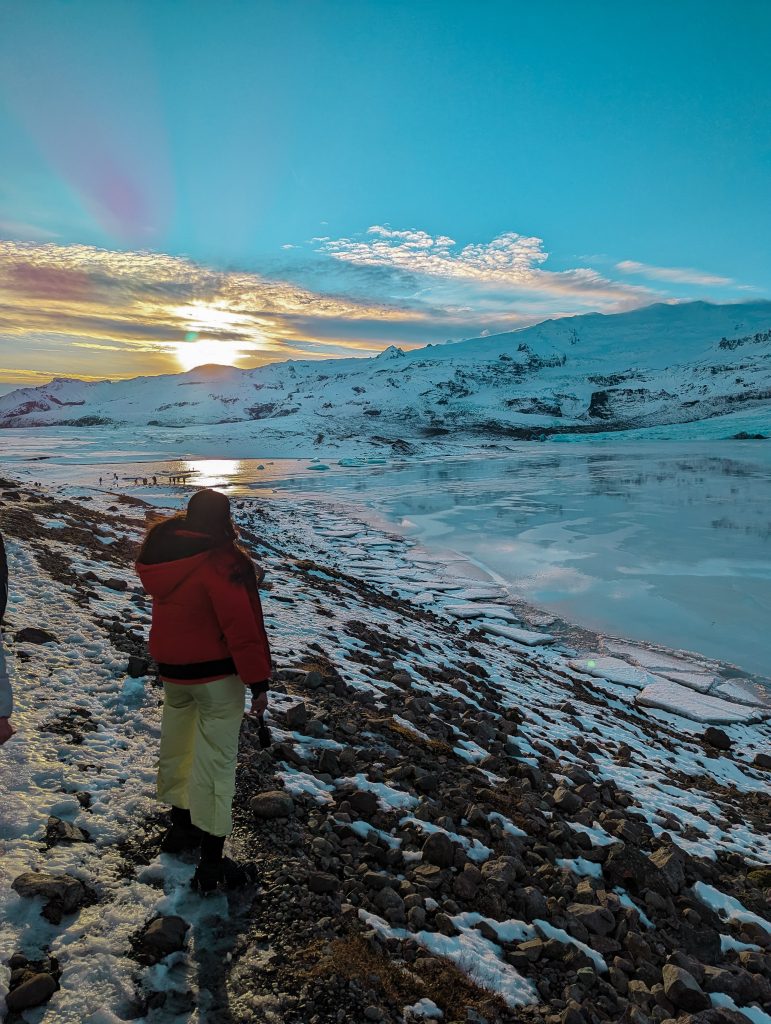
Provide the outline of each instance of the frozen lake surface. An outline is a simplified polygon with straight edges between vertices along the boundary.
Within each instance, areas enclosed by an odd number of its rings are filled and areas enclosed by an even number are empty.
[[[169,473],[188,471],[190,486],[222,486],[236,493],[276,492],[352,504],[435,549],[460,553],[504,582],[512,597],[594,631],[693,652],[733,664],[744,672],[771,678],[771,442],[637,442],[521,445],[515,453],[350,467],[328,462],[326,470],[313,469],[309,460],[203,459],[169,460],[168,449],[146,452],[153,461],[138,461],[143,445],[136,437],[129,448],[90,432],[87,446],[69,430],[5,431],[2,456],[10,473],[96,487],[101,474],[107,487],[117,471],[121,489],[151,497],[140,479],[157,475],[159,488],[167,491]],[[43,455],[52,456],[34,464],[26,460]]]

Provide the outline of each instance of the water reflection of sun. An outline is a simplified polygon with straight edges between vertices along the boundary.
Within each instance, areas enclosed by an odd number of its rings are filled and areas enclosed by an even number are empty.
[[[188,474],[192,477],[190,482],[197,487],[208,487],[227,486],[233,483],[242,471],[242,460],[234,459],[185,461],[180,462],[179,475]]]

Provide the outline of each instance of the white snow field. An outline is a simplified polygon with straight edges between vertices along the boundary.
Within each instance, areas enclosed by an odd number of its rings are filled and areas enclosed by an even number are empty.
[[[726,413],[767,416],[771,385],[771,301],[718,305],[701,302],[656,305],[615,315],[594,314],[550,320],[516,332],[405,351],[392,346],[374,358],[290,361],[244,370],[218,366],[203,366],[187,373],[113,382],[58,379],[42,387],[20,389],[0,397],[0,425],[18,427],[74,423],[86,427],[96,424],[190,428],[192,437],[214,441],[207,454],[243,454],[250,444],[278,456],[312,450],[327,462],[332,455],[351,457],[391,453],[451,451],[562,432],[646,428],[706,421]]]
[[[149,1024],[204,1024],[207,994],[200,964],[227,903],[224,896],[201,902],[187,887],[193,867],[162,854],[132,878],[122,871],[118,843],[157,808],[153,797],[160,710],[157,691],[147,679],[128,679],[125,657],[116,653],[93,612],[117,616],[142,635],[149,618],[131,599],[136,583],[126,569],[127,592],[101,587],[90,608],[80,605],[67,581],[55,586],[37,564],[29,542],[9,541],[12,586],[8,634],[26,624],[44,625],[61,641],[38,646],[29,660],[13,659],[18,735],[3,748],[0,781],[0,962],[19,949],[34,957],[47,947],[62,964],[61,988],[45,1006],[26,1015],[31,1024],[112,1024],[126,1018],[144,987],[193,995],[194,1009],[173,1018],[159,1011],[138,1019]],[[477,708],[475,697],[437,679],[436,668],[458,661],[455,639],[473,633],[476,656],[504,708],[516,707],[524,717],[510,756],[534,761],[537,752],[556,755],[565,771],[590,761],[598,778],[611,778],[632,799],[657,836],[666,831],[686,851],[714,859],[719,851],[735,851],[752,864],[769,863],[771,840],[766,830],[730,811],[738,794],[766,792],[769,774],[752,766],[756,752],[769,749],[771,730],[765,710],[724,726],[733,746],[730,756],[706,753],[701,738],[703,727],[686,709],[661,718],[635,701],[640,689],[617,681],[618,664],[604,678],[574,667],[578,651],[561,642],[533,647],[489,631],[477,632],[477,620],[453,617],[454,594],[475,584],[443,566],[414,543],[354,517],[342,521],[339,508],[314,498],[275,496],[267,520],[258,515],[260,503],[246,502],[237,517],[271,545],[264,562],[273,588],[263,594],[267,626],[278,665],[289,669],[309,643],[318,641],[349,684],[381,698],[395,688],[354,657],[361,644],[346,626],[363,617],[357,602],[320,605],[317,596],[283,552],[315,562],[369,582],[374,571],[388,576],[382,591],[429,604],[438,619],[408,618],[384,604],[367,607],[368,626],[409,639],[416,652],[396,667],[410,673],[413,691],[429,698],[443,690]],[[416,939],[439,956],[446,957],[513,1006],[538,1000],[537,991],[502,956],[501,948],[474,929],[473,915],[458,915],[456,936],[422,932]],[[9,887],[14,877],[28,870],[67,871],[92,887],[98,901],[52,926],[40,916],[39,902],[18,897]],[[158,912],[179,914],[192,924],[185,950],[146,970],[129,956],[131,935]],[[45,728],[52,720],[75,707],[88,711],[97,727],[75,746]],[[89,830],[91,842],[45,848],[41,844],[50,813]],[[309,772],[284,764],[280,775],[288,789],[322,803],[329,799],[329,788]],[[399,817],[410,816],[410,795],[360,776],[356,785],[369,788]],[[50,529],[39,542],[47,553],[69,552],[80,571],[104,572]],[[532,935],[532,926],[511,920],[490,925],[512,935]],[[456,726],[456,756],[482,747]],[[92,489],[88,508],[107,510],[114,496]],[[576,942],[541,919],[533,925],[539,934]],[[177,508],[187,496],[158,491],[158,504]],[[741,910],[726,902],[728,939]],[[86,790],[92,794],[92,808],[85,810],[74,794]],[[367,925],[388,934],[389,924],[370,915]],[[59,496],[83,494],[83,487],[58,487]],[[7,986],[8,970],[0,967],[0,997]],[[480,859],[486,854],[464,838]],[[568,869],[589,870],[577,860]],[[483,586],[484,605],[494,604]],[[319,741],[299,736],[301,746]],[[512,606],[501,597],[501,613]]]

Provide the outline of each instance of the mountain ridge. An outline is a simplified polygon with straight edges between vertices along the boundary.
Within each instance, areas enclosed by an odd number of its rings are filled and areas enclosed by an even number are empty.
[[[43,386],[19,389],[0,397],[0,427],[145,425],[170,428],[226,424],[262,440],[295,438],[334,448],[359,437],[404,450],[405,444],[446,437],[537,439],[565,433],[587,433],[707,419],[735,409],[766,406],[771,400],[771,301],[719,305],[706,303],[658,304],[622,314],[592,314],[552,319],[512,332],[404,351],[393,344],[375,357],[276,362],[247,370],[212,363],[183,373],[116,381],[83,381],[60,377]]]

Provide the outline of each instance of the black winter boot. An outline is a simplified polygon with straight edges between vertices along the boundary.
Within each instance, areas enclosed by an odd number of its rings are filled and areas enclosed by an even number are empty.
[[[238,864],[228,857],[222,856],[225,838],[204,833],[201,844],[201,859],[191,882],[192,888],[205,896],[220,889],[234,889],[243,888],[254,879],[248,867]]]
[[[200,845],[204,832],[192,824],[189,810],[172,806],[171,811],[171,826],[162,839],[160,848],[162,852],[174,854],[195,849]]]

